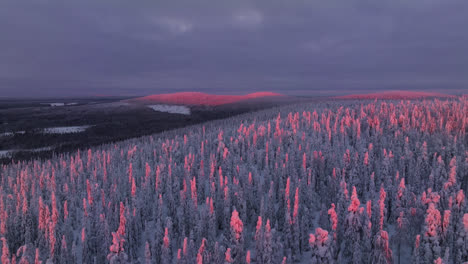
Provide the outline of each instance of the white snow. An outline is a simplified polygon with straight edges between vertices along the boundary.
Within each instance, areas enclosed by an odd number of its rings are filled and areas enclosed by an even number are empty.
[[[77,126],[61,127],[57,127],[45,128],[42,133],[47,134],[61,134],[78,133],[83,132],[91,126],[87,125],[85,126]]]
[[[47,151],[54,149],[52,148],[54,147],[49,146],[47,147],[38,148],[32,149],[26,149],[22,151],[38,152]]]
[[[148,107],[156,111],[162,112],[173,113],[177,114],[190,115],[191,113],[190,108],[185,106],[169,105],[157,104],[159,105],[148,105]]]

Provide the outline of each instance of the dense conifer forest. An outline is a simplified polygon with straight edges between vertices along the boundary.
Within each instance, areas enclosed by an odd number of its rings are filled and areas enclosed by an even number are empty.
[[[47,160],[23,161],[0,166],[0,215],[1,263],[175,263],[179,264],[226,263],[416,263],[434,263],[457,264],[468,261],[468,136],[468,98],[459,97],[446,99],[406,100],[336,100],[284,106],[210,122],[176,130],[91,148],[85,151],[57,155]]]

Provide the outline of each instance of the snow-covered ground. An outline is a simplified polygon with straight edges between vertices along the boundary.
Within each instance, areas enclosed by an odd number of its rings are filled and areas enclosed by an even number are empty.
[[[47,134],[61,134],[78,133],[83,132],[91,126],[87,125],[85,126],[78,126],[60,127],[55,127],[47,128],[43,129],[42,133]]]
[[[157,104],[159,105],[149,105],[148,107],[156,111],[163,112],[178,114],[189,115],[191,114],[190,108],[185,106],[169,105]]]

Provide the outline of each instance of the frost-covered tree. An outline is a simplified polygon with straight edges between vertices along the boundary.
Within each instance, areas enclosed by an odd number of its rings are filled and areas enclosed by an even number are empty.
[[[327,231],[317,227],[315,234],[310,234],[309,239],[309,243],[311,250],[311,263],[315,264],[316,263],[335,263],[334,257],[333,238],[329,235]]]

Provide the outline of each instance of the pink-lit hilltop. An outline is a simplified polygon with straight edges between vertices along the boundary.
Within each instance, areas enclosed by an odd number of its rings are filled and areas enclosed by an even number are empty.
[[[245,95],[220,95],[210,94],[199,92],[180,92],[178,93],[161,94],[151,95],[134,99],[132,101],[150,102],[154,102],[171,104],[192,105],[198,105],[215,106],[228,104],[246,100],[251,99],[267,97],[272,97],[285,96],[279,93],[267,92],[260,92],[252,93]]]
[[[386,91],[374,93],[362,94],[354,94],[342,96],[334,97],[340,99],[394,99],[398,100],[403,99],[415,99],[431,97],[440,97],[451,98],[456,96],[441,93],[431,92],[411,91],[395,90],[390,91]]]

